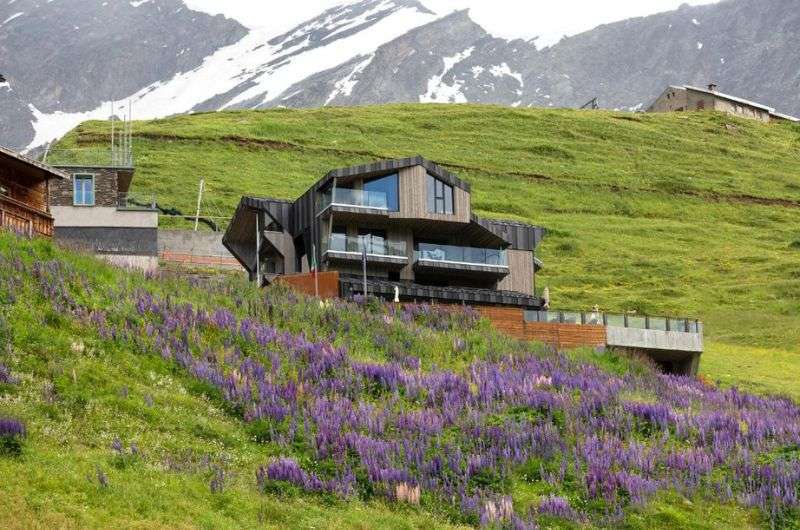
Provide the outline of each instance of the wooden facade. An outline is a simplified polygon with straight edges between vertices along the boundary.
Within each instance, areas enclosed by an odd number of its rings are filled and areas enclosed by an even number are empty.
[[[491,321],[496,329],[508,335],[518,339],[540,342],[550,345],[559,350],[581,347],[603,347],[607,344],[606,328],[601,325],[585,325],[544,322],[526,322],[523,310],[518,308],[498,307],[483,307],[476,307],[482,316]]]
[[[49,212],[50,180],[69,180],[67,174],[7,149],[0,147],[0,227],[30,236],[53,237],[53,219]]]

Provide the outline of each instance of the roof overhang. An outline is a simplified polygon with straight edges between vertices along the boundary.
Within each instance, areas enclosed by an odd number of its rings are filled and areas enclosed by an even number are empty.
[[[0,146],[0,159],[17,165],[21,168],[27,169],[29,173],[39,176],[42,180],[61,179],[69,180],[71,177],[69,173],[37,161],[22,154],[2,146]]]

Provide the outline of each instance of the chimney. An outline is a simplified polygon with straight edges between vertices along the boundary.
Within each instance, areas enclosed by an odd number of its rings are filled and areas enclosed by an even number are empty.
[[[717,92],[718,85],[713,83],[712,83],[708,85],[708,87],[709,91],[713,92]]]

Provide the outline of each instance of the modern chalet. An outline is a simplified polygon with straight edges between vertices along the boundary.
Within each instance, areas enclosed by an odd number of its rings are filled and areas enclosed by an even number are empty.
[[[53,218],[48,207],[48,202],[52,181],[69,181],[69,174],[0,146],[0,227],[30,236],[53,237]]]
[[[243,197],[222,242],[249,273],[252,280],[269,283],[281,276],[307,273],[315,268],[322,272],[336,271],[338,296],[363,295],[363,262],[366,249],[367,294],[392,299],[539,309],[543,304],[534,291],[535,270],[541,266],[533,254],[545,233],[544,229],[516,222],[482,219],[472,212],[470,185],[437,164],[418,156],[411,158],[388,160],[331,171],[294,202],[268,198]]]

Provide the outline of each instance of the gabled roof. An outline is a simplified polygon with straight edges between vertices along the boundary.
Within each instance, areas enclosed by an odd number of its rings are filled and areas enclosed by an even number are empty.
[[[755,102],[720,92],[688,85],[684,85],[684,89],[707,94],[723,99],[749,106],[763,110],[770,113],[774,113],[775,109],[771,107]]]
[[[37,161],[22,154],[7,148],[0,145],[0,158],[9,158],[28,166],[50,176],[52,178],[57,178],[69,180],[71,178],[69,173],[63,171]]]
[[[419,155],[410,158],[381,160],[371,163],[347,167],[333,170],[327,173],[318,184],[323,184],[334,178],[377,175],[419,165],[423,166],[428,172],[450,185],[461,189],[468,192],[470,191],[470,185],[439,165]]]

